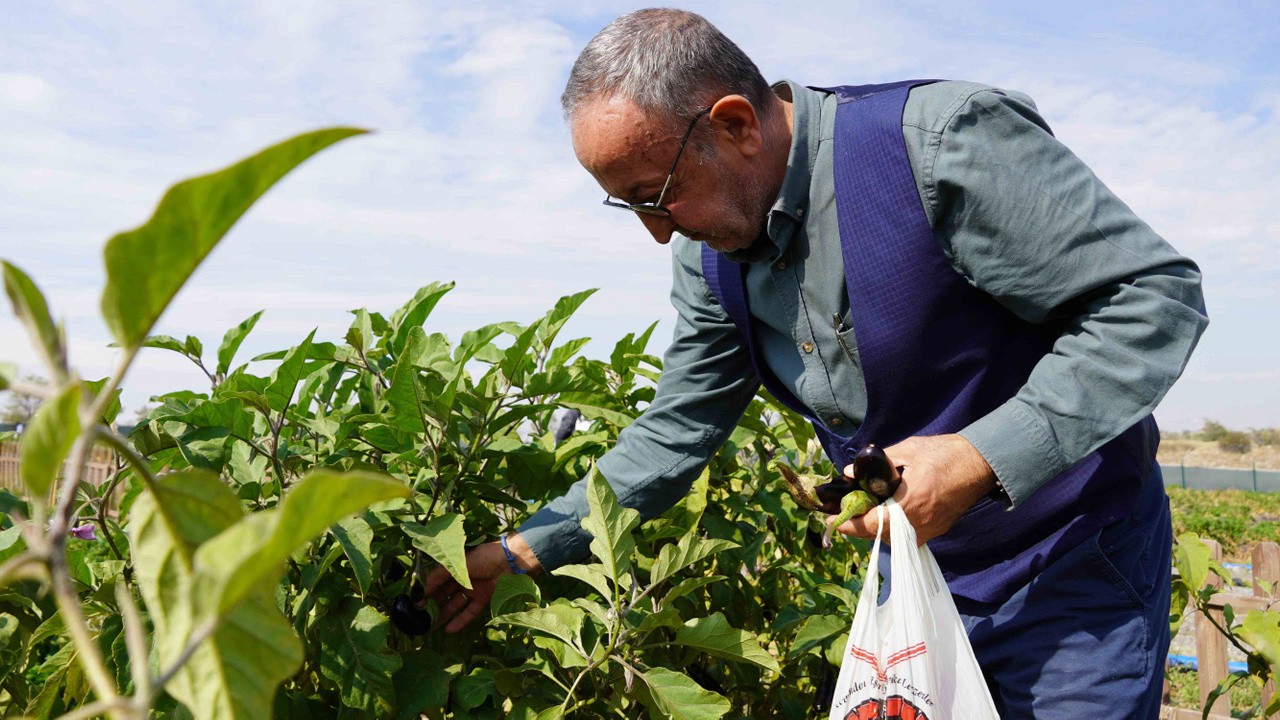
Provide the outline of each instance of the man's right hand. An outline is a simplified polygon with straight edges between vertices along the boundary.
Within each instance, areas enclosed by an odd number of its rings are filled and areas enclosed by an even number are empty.
[[[467,569],[473,589],[467,590],[460,585],[444,567],[435,567],[427,576],[424,582],[424,594],[433,598],[441,610],[433,624],[436,628],[448,621],[445,632],[452,633],[459,631],[487,609],[495,591],[497,579],[501,576],[512,572],[500,542],[490,542],[475,547],[466,555]],[[531,575],[541,574],[541,567],[532,551],[518,534],[508,534],[508,546],[515,557],[518,566],[529,571]]]

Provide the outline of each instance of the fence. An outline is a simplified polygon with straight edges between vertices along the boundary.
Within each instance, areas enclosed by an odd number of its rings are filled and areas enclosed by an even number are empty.
[[[15,495],[21,496],[25,493],[19,473],[19,443],[14,440],[0,442],[0,489],[7,490]],[[116,469],[116,455],[105,447],[96,446],[91,450],[89,460],[85,467],[84,478],[87,483],[98,486],[108,481]],[[121,489],[118,485],[111,503],[113,508],[118,501]],[[56,485],[51,490],[48,500],[51,505],[55,500]]]
[[[1270,470],[1260,470],[1255,467],[1242,469],[1226,468],[1189,467],[1182,465],[1165,465],[1160,465],[1165,485],[1174,485],[1192,489],[1203,490],[1232,489],[1268,492],[1280,492],[1280,471]]]
[[[1255,545],[1251,552],[1252,562],[1253,596],[1216,593],[1210,598],[1210,612],[1216,622],[1225,624],[1224,609],[1229,604],[1238,618],[1251,610],[1267,610],[1276,602],[1258,581],[1273,585],[1280,579],[1280,546],[1272,542],[1263,542]],[[1211,623],[1196,617],[1195,623],[1198,682],[1200,705],[1202,709],[1209,694],[1228,674],[1227,638]],[[1166,704],[1161,711],[1160,720],[1201,720],[1202,711],[1171,707]],[[1230,720],[1230,694],[1220,697],[1215,704],[1215,713],[1209,716],[1209,720]],[[1215,561],[1222,563],[1222,550],[1220,544],[1212,540],[1205,540]],[[1264,707],[1275,691],[1275,683],[1269,681],[1261,694]],[[1218,589],[1222,589],[1222,578],[1211,572],[1208,584]],[[1169,685],[1166,679],[1164,701],[1168,702]]]

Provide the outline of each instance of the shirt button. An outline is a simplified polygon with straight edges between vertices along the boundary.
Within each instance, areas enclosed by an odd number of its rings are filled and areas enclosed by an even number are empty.
[[[797,207],[796,212],[797,216],[803,216],[805,211],[803,207]]]
[[[812,352],[814,348],[813,344],[809,342],[806,342],[801,345],[802,350],[807,354]]]
[[[844,421],[843,417],[834,417],[830,419],[830,424],[834,427],[839,427],[843,425]]]
[[[779,270],[783,270],[787,269],[788,265],[787,261],[785,260],[779,260],[774,266]]]

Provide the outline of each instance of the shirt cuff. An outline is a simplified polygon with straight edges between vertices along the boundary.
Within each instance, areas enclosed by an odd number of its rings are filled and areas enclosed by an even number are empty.
[[[1044,483],[1069,467],[1052,433],[1042,419],[1015,397],[958,433],[971,443],[990,465],[1012,504],[1010,508],[1015,507],[1032,495]]]
[[[517,528],[517,532],[528,545],[544,572],[548,573],[560,567],[580,561],[589,554],[590,534],[582,530],[579,519],[556,511],[549,507],[544,507]]]

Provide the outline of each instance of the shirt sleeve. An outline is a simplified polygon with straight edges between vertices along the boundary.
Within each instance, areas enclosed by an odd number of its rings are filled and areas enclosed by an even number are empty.
[[[664,354],[664,367],[651,405],[620,434],[618,443],[598,461],[598,468],[619,497],[620,505],[638,510],[643,521],[659,515],[683,498],[707,463],[732,432],[760,385],[739,331],[712,294],[701,272],[700,247],[678,236],[672,243],[673,267],[672,303],[678,314],[672,342]],[[544,506],[518,529],[546,571],[581,560],[587,554],[591,536],[579,523],[589,513],[584,480],[579,480],[561,497]]]
[[[1015,506],[1055,475],[1068,468],[1152,411],[1182,372],[1208,321],[1197,264],[1180,254],[1141,220],[1053,135],[1029,98],[988,89],[972,93],[937,129],[925,200],[944,251],[968,281],[1023,319],[1033,323],[1065,321],[1065,330],[1014,398],[961,431],[990,464]]]

